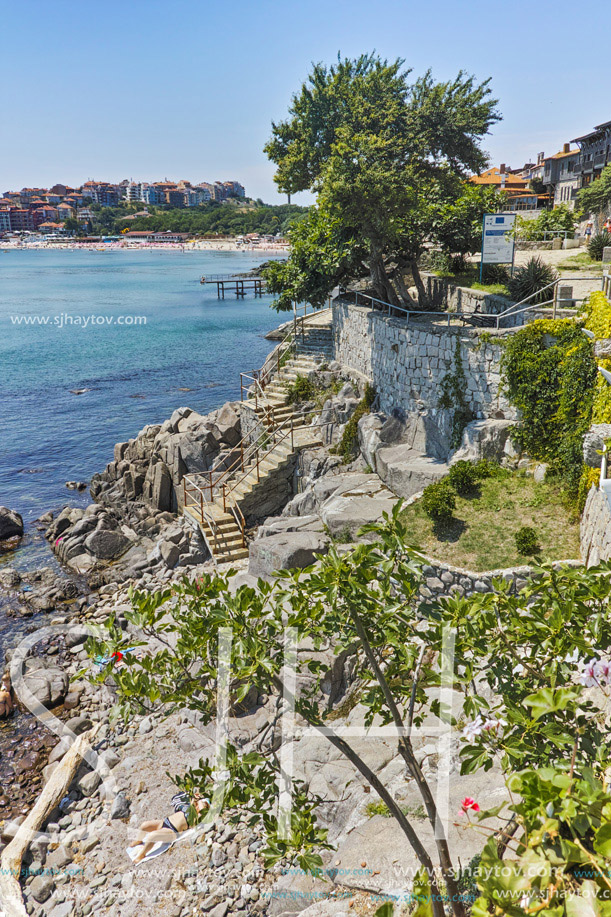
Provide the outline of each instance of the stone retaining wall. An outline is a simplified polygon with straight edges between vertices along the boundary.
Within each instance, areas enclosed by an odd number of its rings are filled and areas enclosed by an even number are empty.
[[[467,596],[477,593],[493,592],[492,581],[499,578],[511,583],[514,591],[518,591],[525,587],[534,573],[533,568],[527,565],[481,572],[475,572],[456,567],[427,557],[423,572],[426,578],[425,583],[420,589],[420,594],[425,598],[431,598],[451,594]],[[554,563],[555,568],[562,565],[577,566],[581,564],[580,560],[571,559]]]
[[[580,525],[580,538],[581,554],[588,566],[593,566],[600,562],[611,558],[611,509],[606,495],[594,485],[589,492]]]
[[[407,412],[437,409],[442,391],[440,384],[445,375],[454,371],[455,356],[458,345],[466,380],[465,400],[475,416],[480,418],[501,415],[512,420],[517,414],[501,391],[500,363],[501,347],[494,339],[499,333],[490,332],[485,343],[476,331],[470,329],[442,328],[429,322],[391,318],[387,314],[341,300],[335,300],[333,306],[334,356],[344,367],[370,379],[380,397],[380,409],[389,415],[396,406]]]
[[[496,315],[510,308],[515,303],[505,297],[488,293],[470,288],[465,288],[449,282],[445,279],[433,274],[422,274],[430,304],[429,308],[441,306],[448,311],[468,313],[478,312],[491,315]]]

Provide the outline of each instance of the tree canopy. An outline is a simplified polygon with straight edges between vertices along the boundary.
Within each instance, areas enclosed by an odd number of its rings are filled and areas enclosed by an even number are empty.
[[[410,269],[423,299],[424,291],[416,264],[426,241],[435,241],[442,211],[467,193],[472,203],[476,194],[470,189],[465,193],[464,181],[469,173],[481,171],[488,162],[479,142],[499,116],[487,80],[479,84],[463,71],[448,82],[434,82],[430,71],[412,83],[401,59],[389,62],[369,53],[354,60],[340,59],[330,68],[318,63],[291,103],[287,120],[273,124],[272,136],[264,149],[277,167],[275,180],[281,191],[292,193],[309,189],[318,195],[319,220],[338,221],[348,247],[361,246],[363,253],[362,263],[380,297],[394,304],[409,297],[403,283],[403,274]],[[289,289],[294,278],[287,264],[285,279]]]
[[[599,215],[603,215],[607,212],[611,205],[611,163],[602,170],[600,177],[584,188],[579,191],[578,198],[579,206],[588,212]]]

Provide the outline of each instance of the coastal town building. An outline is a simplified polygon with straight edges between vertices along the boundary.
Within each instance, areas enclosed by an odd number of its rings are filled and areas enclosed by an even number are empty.
[[[585,187],[600,176],[603,168],[611,162],[611,120],[596,126],[593,131],[582,136],[575,138],[572,142],[578,145],[580,152],[579,162],[577,166],[577,170],[580,181],[580,187]]]

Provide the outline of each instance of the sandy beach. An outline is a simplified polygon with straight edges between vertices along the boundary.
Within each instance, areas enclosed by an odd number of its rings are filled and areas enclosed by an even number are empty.
[[[269,242],[255,243],[241,243],[235,239],[201,240],[189,241],[185,243],[163,242],[139,242],[123,240],[108,242],[86,242],[80,243],[70,239],[63,241],[47,241],[43,239],[38,239],[31,241],[0,241],[0,251],[8,251],[46,249],[50,249],[66,251],[117,251],[126,250],[132,252],[140,250],[171,251],[187,252],[191,251],[267,253],[289,252],[289,245],[285,243],[273,243]]]

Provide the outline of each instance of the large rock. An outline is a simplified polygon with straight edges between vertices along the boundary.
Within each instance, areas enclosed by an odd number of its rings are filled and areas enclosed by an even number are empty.
[[[20,514],[4,506],[0,506],[0,541],[6,540],[10,538],[18,537],[22,537],[24,532],[23,521]]]
[[[340,489],[324,502],[320,510],[320,515],[330,534],[343,540],[352,540],[363,525],[381,520],[384,512],[390,514],[397,501],[395,495],[374,475],[354,475],[355,483],[352,488]],[[357,479],[368,478],[369,480],[357,482]]]
[[[476,462],[482,459],[487,459],[500,462],[508,451],[506,447],[509,445],[510,435],[515,423],[505,419],[475,420],[466,426],[463,432],[460,446],[452,455],[449,460],[450,466],[461,460]]]
[[[216,416],[215,425],[218,429],[220,441],[231,447],[238,445],[241,439],[241,427],[239,415],[230,403],[225,403]]]
[[[97,529],[88,536],[85,540],[85,546],[90,553],[100,560],[112,560],[122,555],[130,545],[131,541],[124,535],[121,532],[107,529]]]
[[[172,507],[172,478],[166,465],[162,461],[154,465],[152,472],[151,503],[158,509],[162,511],[171,511]]]
[[[412,449],[405,443],[397,445],[385,447],[378,450],[376,457],[376,466],[379,476],[393,493],[402,498],[408,498],[422,491],[426,486],[439,480],[447,474],[448,468],[446,463],[436,458],[424,455]]]
[[[39,659],[28,660],[23,678],[25,686],[43,706],[50,708],[60,703],[67,694],[69,683],[68,675],[60,667],[51,665]]]
[[[611,424],[594,424],[584,436],[583,445],[583,455],[584,463],[593,468],[601,467],[601,454],[605,443],[611,439]]]
[[[327,553],[330,541],[325,534],[313,532],[285,532],[252,542],[249,551],[249,571],[252,575],[266,577],[279,570],[284,569],[303,568],[313,563],[317,554],[323,554]]]

